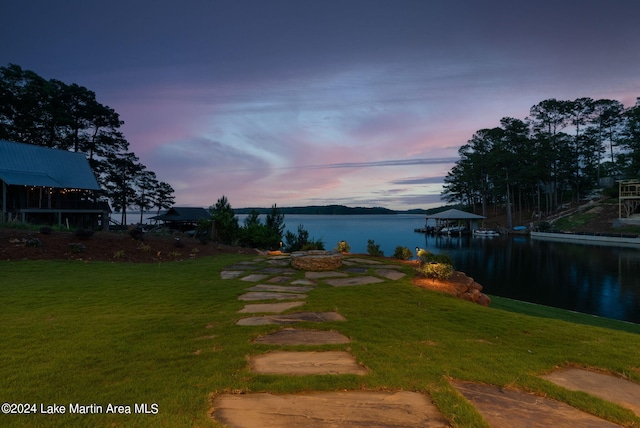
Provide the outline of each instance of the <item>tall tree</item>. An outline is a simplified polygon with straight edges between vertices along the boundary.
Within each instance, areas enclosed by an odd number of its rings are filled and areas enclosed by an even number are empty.
[[[278,240],[280,240],[285,229],[284,216],[277,207],[277,205],[273,204],[270,211],[267,215],[265,224],[274,234]]]
[[[158,184],[155,194],[155,198],[154,202],[159,214],[161,209],[169,209],[174,205],[175,201],[175,197],[173,196],[174,190],[170,184],[161,181]]]
[[[529,119],[536,139],[543,150],[548,153],[549,168],[550,172],[549,177],[550,183],[544,186],[551,191],[551,201],[553,208],[558,206],[559,191],[563,181],[563,165],[560,158],[562,152],[565,152],[568,141],[562,131],[568,125],[569,119],[567,112],[567,102],[554,99],[547,99],[531,107]]]
[[[213,225],[213,234],[214,239],[224,244],[233,245],[237,239],[239,234],[239,227],[238,220],[227,198],[224,195],[220,198],[219,198],[214,206],[210,207],[210,211],[212,215]]]
[[[137,197],[137,193],[135,187],[135,180],[144,168],[139,162],[139,160],[134,153],[127,153],[125,154],[117,154],[110,157],[109,164],[111,167],[106,174],[106,186],[109,196],[113,203],[115,210],[121,212],[121,224],[126,226],[127,222],[126,212],[129,207],[135,203]]]
[[[140,219],[139,223],[142,224],[143,222],[144,213],[146,212],[155,206],[156,194],[159,184],[155,173],[143,167],[134,179],[137,190],[137,195],[134,204],[136,208],[140,211]]]
[[[610,163],[611,163],[610,171],[615,175],[621,172],[615,170],[615,153],[623,119],[624,105],[618,101],[614,100],[603,99],[601,100],[596,100],[594,104],[594,122],[598,131],[597,138],[603,147],[609,146]]]
[[[128,153],[129,144],[119,129],[123,123],[114,109],[98,103],[95,93],[84,87],[74,84],[69,85],[61,81],[53,79],[47,81],[32,71],[23,69],[19,66],[11,64],[6,67],[0,67],[0,138],[18,142],[83,153],[88,159],[90,165],[102,187],[106,190],[114,208],[123,210],[123,219],[126,218],[126,209],[132,202],[133,193],[149,190],[135,187],[146,181],[134,182],[137,167],[146,170],[137,157]],[[173,189],[167,183],[163,189],[166,199],[163,203],[172,198]]]
[[[640,175],[640,97],[638,97],[634,106],[625,110],[624,115],[624,124],[622,132],[622,136],[620,146],[626,149],[627,153],[621,158],[625,160],[625,170],[628,176],[636,178]]]

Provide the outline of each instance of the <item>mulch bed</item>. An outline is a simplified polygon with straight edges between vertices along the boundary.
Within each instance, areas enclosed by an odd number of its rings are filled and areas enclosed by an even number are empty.
[[[151,263],[204,257],[227,253],[246,254],[256,254],[256,249],[229,246],[213,243],[202,244],[200,241],[182,234],[173,236],[145,234],[142,240],[133,239],[128,232],[95,232],[90,237],[77,236],[75,232],[64,232],[54,231],[48,234],[25,230],[0,228],[0,260],[70,260]]]

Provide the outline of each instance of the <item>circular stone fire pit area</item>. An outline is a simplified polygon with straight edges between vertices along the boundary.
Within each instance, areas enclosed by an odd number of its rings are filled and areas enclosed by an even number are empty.
[[[312,251],[298,252],[291,253],[291,265],[295,268],[307,271],[327,271],[339,268],[342,264],[342,256],[341,254],[328,251],[316,250],[310,250]]]

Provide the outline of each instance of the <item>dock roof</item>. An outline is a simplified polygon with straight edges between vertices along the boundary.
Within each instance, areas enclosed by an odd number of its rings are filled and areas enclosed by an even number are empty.
[[[444,211],[433,214],[427,215],[426,218],[429,219],[456,220],[466,220],[485,219],[486,217],[463,211],[456,209],[451,209]]]
[[[209,219],[211,216],[209,212],[204,208],[184,207],[173,207],[164,213],[150,218],[150,219],[155,220],[179,222],[196,222],[201,219]]]

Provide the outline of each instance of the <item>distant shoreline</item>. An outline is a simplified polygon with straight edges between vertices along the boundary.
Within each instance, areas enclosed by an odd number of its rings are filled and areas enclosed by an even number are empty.
[[[276,207],[281,214],[309,215],[385,215],[408,214],[427,214],[427,210],[419,209],[405,210],[401,211],[393,210],[381,207],[349,207],[341,205],[328,205],[324,206],[312,206],[290,207]],[[249,214],[254,211],[260,214],[269,214],[273,208],[250,208],[233,209],[235,214]]]

